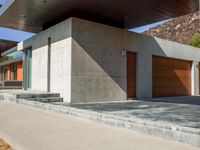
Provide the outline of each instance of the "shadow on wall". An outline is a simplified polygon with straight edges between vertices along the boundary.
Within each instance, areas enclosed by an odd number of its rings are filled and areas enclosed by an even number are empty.
[[[121,53],[123,49],[130,51],[135,52],[139,55],[148,55],[152,56],[153,51],[156,51],[156,54],[160,56],[166,56],[164,51],[156,40],[152,37],[147,36],[135,33],[124,31],[124,30],[96,23],[89,22],[77,19],[73,25],[73,30],[72,35],[73,39],[72,52],[72,85],[73,99],[77,100],[77,102],[89,102],[115,100],[123,100],[127,98],[127,60],[126,56],[123,57]],[[175,91],[181,89],[186,96],[188,91],[188,87],[181,78],[180,80],[181,74],[185,72],[184,68],[177,68],[175,67],[173,71],[169,69],[164,69],[168,66],[163,65],[161,70],[168,70],[171,72],[166,72],[161,74],[172,74],[173,79],[169,79],[170,75],[164,78],[160,77],[158,84],[162,84],[163,90],[166,88],[171,88],[171,92],[167,93],[170,94],[164,96],[172,96]],[[68,25],[62,26],[57,26],[53,27],[54,30],[52,40],[52,45],[67,38],[71,37],[70,26],[68,30]],[[48,45],[48,37],[51,37],[50,27],[49,31],[45,31],[44,35],[40,34],[34,37],[35,41],[34,42],[33,51],[40,48]],[[177,70],[181,69],[179,72],[180,74],[177,74]],[[153,87],[157,85],[153,81]],[[147,72],[143,72],[144,75]],[[146,62],[145,58],[143,61]],[[81,21],[77,23],[76,21]],[[59,50],[59,45],[57,49]],[[160,73],[158,71],[158,76]],[[62,32],[62,34],[58,34]]]
[[[105,89],[99,96],[102,97],[114,100],[123,100],[127,98],[126,92],[127,90],[127,69],[126,71],[127,63],[127,58],[122,56],[121,52],[123,49],[134,52],[138,54],[145,55],[152,55],[152,51],[156,50],[159,56],[166,56],[163,50],[157,41],[152,37],[124,31],[114,28],[106,26],[102,27],[96,24],[93,26],[85,27],[83,23],[81,28],[76,29],[77,34],[74,34],[73,39],[75,42],[77,53],[77,60],[81,59],[79,66],[80,70],[72,71],[72,75],[76,76],[77,74],[82,75],[85,73],[89,75],[94,77],[95,75],[99,78],[109,78],[113,81],[109,82],[101,83],[102,80],[98,83],[92,85],[89,81],[85,84],[81,84],[77,85],[84,91],[81,93],[85,94],[92,95],[84,92],[85,87],[90,87],[96,89]],[[173,63],[170,69],[163,64],[162,69],[158,70],[159,71],[165,70],[165,73],[157,72],[158,77],[158,83],[153,82],[153,89],[157,88],[163,88],[159,91],[161,96],[175,96],[191,95],[190,87],[191,89],[190,79],[185,80],[185,73],[189,78],[192,76],[187,74],[185,66],[181,63],[176,66],[176,63]],[[98,98],[98,96],[93,96],[88,98],[88,100]],[[88,73],[93,70],[93,74]],[[111,92],[116,93],[113,96]],[[173,60],[178,62],[180,60]],[[155,79],[153,72],[153,79]],[[153,68],[154,72],[155,70],[154,66]],[[119,93],[125,93],[124,95]],[[87,31],[82,31],[88,29]],[[165,90],[167,91],[160,91]]]
[[[100,101],[119,100],[123,99],[126,95],[126,89],[125,85],[126,77],[123,70],[125,69],[120,66],[122,65],[126,66],[124,63],[124,58],[119,55],[121,53],[115,53],[116,51],[105,49],[107,48],[98,48],[91,46],[93,45],[87,46],[81,46],[75,41],[73,41],[72,64],[72,95],[73,101],[77,103],[82,102],[93,102]],[[117,58],[120,56],[121,58],[117,60]],[[114,60],[111,59],[115,58]]]

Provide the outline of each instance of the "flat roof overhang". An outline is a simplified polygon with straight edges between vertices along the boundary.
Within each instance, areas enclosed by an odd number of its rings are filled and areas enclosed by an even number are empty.
[[[93,21],[110,25],[128,29],[140,26],[182,15],[194,12],[199,10],[199,0],[16,0],[3,14],[0,18],[0,26],[3,27],[11,28],[25,31],[38,33],[42,30],[47,28],[70,17],[76,17]]]
[[[0,62],[0,67],[8,65],[14,63],[18,62],[23,61],[23,58],[15,58],[17,59],[8,60],[1,63]]]
[[[5,40],[1,40],[0,38],[0,53],[1,53],[16,46],[17,44],[17,42],[9,41]]]

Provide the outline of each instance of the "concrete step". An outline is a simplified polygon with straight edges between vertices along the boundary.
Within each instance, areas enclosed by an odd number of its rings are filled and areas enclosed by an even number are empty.
[[[11,90],[22,89],[22,86],[0,86],[0,90]]]
[[[63,102],[63,98],[61,97],[49,97],[45,98],[26,98],[26,100],[34,101],[46,103],[50,103],[59,102]]]
[[[43,98],[56,97],[60,97],[60,94],[58,93],[33,93],[35,94],[31,93],[30,94],[28,93],[23,93],[21,94],[17,94],[16,97],[17,99],[21,99],[34,98]]]

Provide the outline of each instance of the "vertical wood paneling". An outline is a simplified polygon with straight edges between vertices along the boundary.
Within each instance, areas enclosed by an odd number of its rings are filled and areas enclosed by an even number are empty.
[[[135,53],[127,52],[127,94],[128,98],[132,98],[136,97],[136,55]]]
[[[8,75],[7,80],[11,80],[11,65],[9,63],[8,68],[8,73],[7,71]]]
[[[22,81],[23,79],[23,67],[22,62],[19,62],[17,68],[17,80]]]
[[[173,96],[186,96],[191,95],[191,65],[192,65],[190,61],[181,60],[169,58],[154,56],[153,57],[153,97]]]

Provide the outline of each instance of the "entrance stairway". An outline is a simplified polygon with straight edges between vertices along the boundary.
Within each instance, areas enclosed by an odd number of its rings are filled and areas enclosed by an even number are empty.
[[[31,101],[35,101],[45,103],[52,103],[63,102],[63,98],[62,97],[61,98],[59,93],[42,92],[32,91],[16,90],[0,90],[0,99],[3,100],[11,100],[15,101],[21,99],[23,99]]]
[[[13,90],[22,89],[22,81],[10,80],[8,81],[0,81],[0,90],[13,89]]]
[[[34,94],[36,93],[32,94],[34,93],[30,94],[30,93],[25,94],[23,93],[24,94],[19,94],[15,97],[18,99],[24,99],[32,101],[36,101],[46,103],[61,102],[63,102],[63,98],[59,96],[61,95],[58,93],[40,93]]]

